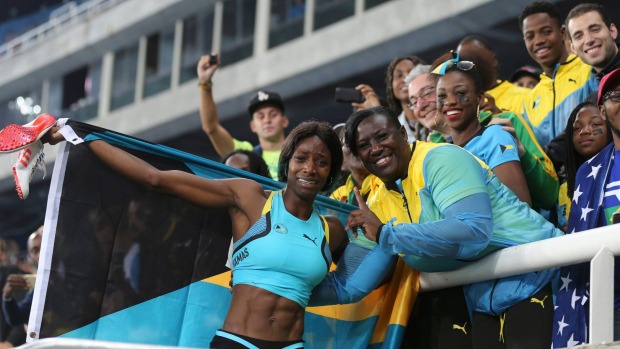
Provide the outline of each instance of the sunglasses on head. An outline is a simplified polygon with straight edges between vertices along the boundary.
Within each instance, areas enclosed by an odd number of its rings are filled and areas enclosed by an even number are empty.
[[[474,63],[470,61],[461,61],[460,56],[458,52],[451,51],[453,58],[449,59],[437,67],[432,71],[432,74],[441,75],[445,75],[448,70],[454,66],[458,69],[462,71],[468,71],[475,67]]]

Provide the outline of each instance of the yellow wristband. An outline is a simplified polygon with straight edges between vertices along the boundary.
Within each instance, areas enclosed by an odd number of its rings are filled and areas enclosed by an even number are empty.
[[[204,83],[200,83],[199,81],[198,86],[199,88],[205,91],[210,91],[212,88],[212,82]]]

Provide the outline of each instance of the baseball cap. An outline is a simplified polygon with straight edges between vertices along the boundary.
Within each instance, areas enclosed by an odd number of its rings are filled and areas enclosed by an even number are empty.
[[[513,82],[523,76],[529,76],[535,78],[535,79],[540,81],[540,75],[542,72],[541,70],[532,66],[527,65],[521,67],[514,71],[509,80],[511,82]]]
[[[264,105],[274,105],[279,108],[284,113],[284,106],[281,98],[279,94],[273,92],[265,91],[261,90],[256,93],[250,101],[248,108],[249,113],[251,115],[259,108]]]
[[[612,87],[620,81],[620,68],[619,68],[605,75],[601,80],[598,91],[597,105],[601,105],[603,101],[602,100],[605,93],[609,91]]]

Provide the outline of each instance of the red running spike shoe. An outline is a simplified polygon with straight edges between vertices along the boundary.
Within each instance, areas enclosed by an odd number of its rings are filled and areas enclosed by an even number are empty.
[[[22,149],[40,139],[51,127],[55,125],[56,121],[55,117],[49,114],[41,114],[34,120],[28,124],[22,125],[10,124],[0,131],[0,153],[5,152],[13,152]]]
[[[45,169],[46,171],[44,160],[43,145],[41,141],[37,140],[26,147],[18,153],[18,158],[16,162],[12,167],[14,180],[16,185],[16,189],[19,197],[23,200],[29,195],[29,184],[37,168],[42,169],[45,178]]]

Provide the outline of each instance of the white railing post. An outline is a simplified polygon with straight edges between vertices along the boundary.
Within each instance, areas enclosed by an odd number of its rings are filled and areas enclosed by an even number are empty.
[[[98,115],[100,117],[106,117],[109,113],[111,104],[112,92],[112,86],[114,63],[114,52],[106,52],[103,57],[102,61],[101,78],[99,98]]]
[[[357,0],[355,1],[354,14],[356,16],[360,16],[363,14],[364,10],[364,0]]]
[[[590,320],[589,335],[589,343],[613,342],[613,319],[614,297],[614,254],[606,247],[602,247],[592,260],[590,266],[590,303],[589,316]]]
[[[308,37],[312,34],[314,26],[315,0],[307,0],[305,4],[304,21],[304,36]]]
[[[134,97],[135,103],[141,103],[143,99],[144,93],[146,68],[147,46],[147,37],[143,35],[140,38],[138,42],[138,53],[136,73],[136,77],[135,90]]]
[[[182,61],[183,32],[184,23],[182,19],[177,19],[175,23],[173,47],[173,52],[171,66],[171,70],[170,89],[176,89],[180,85],[180,81]],[[163,38],[163,32],[162,35]]]
[[[223,26],[223,21],[224,5],[222,1],[216,1],[214,8],[214,15],[212,43],[211,51],[206,52],[203,54],[209,54],[212,52],[216,52],[221,53]],[[206,48],[207,50],[210,48]]]
[[[255,26],[254,39],[253,52],[253,56],[262,56],[267,52],[269,43],[270,15],[271,4],[271,0],[258,0],[256,3]]]

